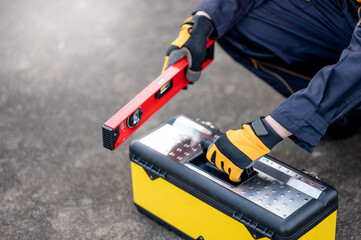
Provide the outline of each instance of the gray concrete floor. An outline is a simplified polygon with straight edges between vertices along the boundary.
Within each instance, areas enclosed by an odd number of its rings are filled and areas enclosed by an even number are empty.
[[[163,0],[119,1],[111,0],[39,1],[2,0],[0,4],[0,206],[0,239],[180,239],[175,234],[140,214],[133,205],[128,153],[129,140],[113,152],[103,149],[101,139],[101,125],[159,74],[167,46],[177,35],[180,24],[201,1],[173,1]],[[200,82],[178,95],[142,127],[131,139],[144,133],[180,113],[214,122],[220,129],[238,128],[239,124],[267,114],[283,101],[282,97],[261,81],[234,62],[218,47],[215,60],[211,67],[205,71]],[[322,141],[313,154],[308,154],[287,140],[277,146],[271,155],[293,166],[314,171],[339,191],[339,206],[337,226],[337,239],[360,239],[361,165],[360,134],[346,140],[334,141]]]

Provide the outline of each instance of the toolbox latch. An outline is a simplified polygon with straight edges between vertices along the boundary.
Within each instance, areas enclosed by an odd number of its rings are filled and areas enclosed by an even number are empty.
[[[131,157],[131,161],[132,161],[139,165],[144,169],[151,180],[154,180],[160,177],[164,179],[166,178],[166,173],[165,171],[142,159],[134,155]]]
[[[235,211],[232,217],[243,224],[244,224],[247,229],[250,233],[254,239],[259,239],[265,237],[271,239],[274,233],[267,228],[262,226],[256,222],[251,219],[246,217],[242,214],[238,213]]]

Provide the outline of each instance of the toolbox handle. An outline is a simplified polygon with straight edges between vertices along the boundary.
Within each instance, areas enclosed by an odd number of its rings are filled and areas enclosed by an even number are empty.
[[[201,148],[204,156],[206,159],[206,154],[209,148],[213,143],[213,142],[205,138],[203,138],[200,143]]]

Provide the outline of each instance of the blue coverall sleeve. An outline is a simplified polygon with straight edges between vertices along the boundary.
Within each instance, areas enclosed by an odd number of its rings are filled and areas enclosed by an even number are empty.
[[[343,50],[338,62],[334,65],[327,66],[321,69],[313,78],[307,87],[293,94],[270,114],[274,119],[293,134],[290,138],[301,147],[310,152],[312,152],[326,131],[329,125],[345,113],[356,107],[361,101],[361,25],[357,25],[353,33],[351,43],[347,48]]]
[[[194,13],[198,11],[203,11],[207,13],[211,18],[214,24],[216,30],[216,34],[215,39],[222,37],[222,36],[236,24],[247,14],[254,5],[256,1],[259,2],[263,2],[263,0],[204,0],[201,4],[194,12]]]

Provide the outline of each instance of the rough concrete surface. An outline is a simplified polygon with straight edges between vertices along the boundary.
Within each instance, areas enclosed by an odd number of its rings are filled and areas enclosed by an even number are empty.
[[[114,152],[103,149],[101,139],[101,125],[132,98],[160,73],[164,54],[168,45],[177,35],[180,24],[201,1],[142,0],[138,1],[88,0],[39,1],[2,0],[0,10],[0,217],[0,239],[181,239],[173,233],[137,212],[132,202],[132,189],[128,151],[129,139]],[[131,139],[141,135],[180,113],[211,121],[223,130],[239,127],[241,123],[268,113],[284,100],[268,86],[229,58],[217,45],[216,60],[203,74],[202,79],[188,90],[180,93],[144,125]],[[360,147],[361,133],[346,140],[332,141],[322,141],[312,155],[308,154],[288,140],[278,145],[271,155],[295,167],[301,167],[316,172],[339,191],[339,206],[337,226],[337,239],[360,239],[361,207]]]

